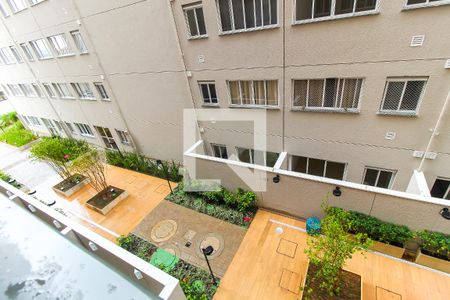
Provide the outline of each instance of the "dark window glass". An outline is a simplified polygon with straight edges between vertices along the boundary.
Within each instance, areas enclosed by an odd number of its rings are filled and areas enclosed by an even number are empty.
[[[255,27],[255,22],[254,9],[253,0],[244,0],[245,12],[245,16],[246,28],[251,28]]]
[[[233,13],[235,29],[242,29],[245,27],[244,24],[244,18],[243,11],[242,0],[232,0]]]
[[[336,0],[335,13],[337,15],[351,13],[353,12],[354,2],[356,0]]]
[[[324,17],[326,16],[330,16],[331,12],[331,8],[332,0],[315,0],[314,13],[314,18]]]
[[[345,164],[334,162],[332,162],[328,161],[327,164],[325,177],[339,180],[343,180],[345,168]]]
[[[195,14],[194,10],[191,9],[186,12],[188,20],[190,32],[191,36],[197,36],[198,34],[197,27],[195,19]]]
[[[377,0],[357,0],[356,7],[355,11],[358,12],[363,11],[372,10],[376,8]]]
[[[387,89],[383,106],[382,110],[397,110],[399,102],[401,98],[403,91],[404,86],[405,82],[388,82],[387,87]]]
[[[373,186],[375,186],[379,170],[370,169],[366,169],[365,177],[363,183],[363,184]]]
[[[307,158],[305,157],[296,156],[292,156],[291,161],[291,170],[296,172],[305,173],[307,172]]]
[[[219,6],[220,16],[222,28],[222,31],[228,31],[232,29],[231,22],[231,18],[230,11],[229,7],[228,0],[218,0]]]
[[[304,20],[311,19],[312,17],[312,10],[313,0],[297,0],[296,3],[296,20]]]
[[[202,8],[198,8],[196,9],[198,25],[199,29],[199,34],[201,35],[205,35],[206,33],[206,28],[204,20],[203,10]]]
[[[323,177],[324,175],[325,161],[323,160],[309,158],[308,169],[308,174],[313,175],[319,176]]]
[[[400,110],[408,110],[415,111],[419,102],[425,82],[423,81],[408,81],[406,87],[402,102],[400,106]]]
[[[384,171],[380,171],[379,178],[378,177],[377,187],[384,188],[389,188],[389,187],[393,174],[392,172]]]
[[[450,193],[449,189],[450,185],[450,181],[449,180],[437,179],[436,180],[431,190],[431,196],[433,197],[440,198],[444,198],[448,200],[450,200]]]

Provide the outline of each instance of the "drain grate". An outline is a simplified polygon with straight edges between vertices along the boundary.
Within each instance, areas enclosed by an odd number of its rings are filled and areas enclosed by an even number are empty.
[[[185,247],[190,248],[192,244],[189,240],[187,243],[186,241]]]

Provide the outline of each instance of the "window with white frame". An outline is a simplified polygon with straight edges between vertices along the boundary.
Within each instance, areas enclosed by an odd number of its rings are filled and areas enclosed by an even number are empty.
[[[258,80],[254,81],[228,81],[229,90],[231,99],[231,103],[234,105],[255,106],[278,106],[278,84],[277,80]]]
[[[199,82],[199,85],[203,100],[203,103],[209,105],[216,105],[218,102],[217,94],[216,92],[215,83],[213,82]]]
[[[2,86],[2,90],[0,90],[0,101],[3,101],[8,99],[8,94],[6,88],[7,87]]]
[[[450,179],[446,178],[437,178],[430,192],[432,197],[446,199],[446,200],[450,200]]]
[[[95,97],[93,92],[89,84],[84,82],[85,83],[71,83],[72,86],[76,92],[79,98],[82,99],[95,100]]]
[[[7,64],[12,64],[16,63],[15,59],[13,55],[8,47],[3,47],[5,48],[0,48],[0,56],[4,63]]]
[[[28,97],[37,97],[37,95],[35,91],[31,85],[32,84],[25,83],[27,84],[19,84],[19,86],[22,90],[25,96]]]
[[[406,5],[409,6],[420,6],[435,5],[446,2],[448,2],[448,0],[407,0]]]
[[[367,167],[365,169],[363,180],[363,184],[387,189],[391,188],[396,172],[397,171],[391,170],[377,168]]]
[[[0,11],[5,18],[11,15],[10,14],[9,12],[3,4],[3,3],[0,2]]]
[[[322,109],[337,110],[342,109],[347,110],[356,110],[358,107],[360,98],[362,83],[362,79],[342,78],[343,79],[333,78],[328,78],[326,79],[294,80],[293,83],[293,108],[307,108]]]
[[[8,87],[10,91],[13,96],[24,96],[24,94],[22,90],[18,84],[7,84],[7,88]]]
[[[28,0],[30,4],[31,5],[35,5],[44,1],[46,0]]]
[[[291,155],[290,158],[290,165],[289,167],[291,171],[302,173],[339,180],[343,180],[345,175],[346,164],[344,163],[331,161],[320,159],[305,157],[301,156]]]
[[[44,124],[52,136],[56,136],[60,134],[59,133],[54,124],[51,120],[43,118],[41,118]]]
[[[66,37],[64,33],[63,33],[61,34],[60,34],[48,37],[48,39],[53,48],[59,57],[65,56],[69,56],[74,54],[70,46],[67,41]]]
[[[31,124],[31,125],[36,126],[42,126],[41,122],[40,121],[37,117],[32,116],[28,116],[28,119]]]
[[[52,120],[53,122],[56,126],[59,132],[60,133],[64,133],[64,131],[63,126],[61,122],[56,120]]]
[[[129,145],[131,144],[131,139],[127,131],[120,130],[116,129],[117,134],[119,137],[122,144]]]
[[[258,28],[271,27],[278,25],[278,1],[276,0],[217,0],[217,3],[220,17],[222,33],[223,32],[244,31]]]
[[[236,147],[237,152],[239,161],[263,166],[272,167],[274,166],[279,156],[279,153],[278,153],[267,151],[256,150],[247,148]]]
[[[71,123],[68,122],[64,122],[64,123],[66,127],[69,131],[71,134],[77,134],[77,133]]]
[[[94,137],[94,134],[91,129],[90,126],[82,123],[74,123],[74,125],[75,125],[82,136]]]
[[[213,152],[214,157],[226,159],[228,159],[228,156],[227,149],[226,145],[215,144],[211,143],[211,147]]]
[[[65,99],[74,99],[74,97],[71,91],[70,90],[69,85],[65,83],[53,83],[53,86],[59,95],[60,98]]]
[[[109,128],[106,128],[98,126],[94,126],[101,137],[103,141],[106,148],[111,149],[118,149],[118,147],[115,141]]]
[[[30,44],[34,51],[38,59],[40,60],[52,58],[53,56],[45,41],[45,39],[40,39],[32,41],[31,40]]]
[[[106,90],[104,85],[103,84],[98,82],[94,82],[94,85],[102,100],[110,100],[109,96]]]
[[[26,43],[22,43],[21,45],[20,43],[20,46],[25,55],[29,61],[34,61],[34,58],[29,47]]]
[[[15,46],[11,46],[9,47],[11,52],[14,56],[17,62],[19,63],[23,63],[23,59],[21,55],[18,50],[18,49],[15,48]]]
[[[35,92],[38,97],[43,97],[43,95],[42,91],[40,87],[37,83],[33,83],[31,84]]]
[[[22,124],[31,125],[30,122],[26,116],[24,116],[17,114],[19,115],[17,115],[20,120],[22,123]]]
[[[56,98],[57,96],[52,87],[50,83],[43,83],[44,89],[45,89],[47,93],[50,98]]]
[[[207,33],[204,19],[203,10],[201,2],[200,3],[190,4],[183,7],[183,9],[188,29],[188,33],[190,37],[201,37],[206,36]]]
[[[70,33],[78,50],[81,53],[79,54],[84,54],[88,53],[88,50],[85,43],[83,38],[79,30],[74,30],[76,31],[71,31]]]
[[[424,92],[427,81],[427,78],[388,78],[386,83],[383,100],[382,102],[380,111],[390,113],[401,113],[416,114],[419,107],[419,104]]]
[[[22,1],[24,0],[7,0],[7,4],[8,3],[10,7],[14,14],[15,13],[16,13],[27,8],[26,4]]]
[[[349,16],[363,14],[370,12],[376,11],[377,7],[377,0],[333,0],[295,0],[296,5],[295,12],[295,20],[297,22],[335,18],[343,16]]]

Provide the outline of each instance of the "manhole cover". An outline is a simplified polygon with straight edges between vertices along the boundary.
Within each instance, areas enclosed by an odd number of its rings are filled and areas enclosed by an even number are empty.
[[[165,220],[158,222],[152,229],[151,234],[151,238],[156,242],[161,242],[169,240],[176,233],[177,229],[177,223],[173,220]]]
[[[203,249],[209,246],[212,246],[214,250],[212,254],[208,258],[212,259],[218,256],[222,253],[224,246],[224,240],[222,236],[216,233],[209,233],[207,234],[199,237],[196,242],[196,252],[197,256],[204,259],[204,256],[202,250]]]

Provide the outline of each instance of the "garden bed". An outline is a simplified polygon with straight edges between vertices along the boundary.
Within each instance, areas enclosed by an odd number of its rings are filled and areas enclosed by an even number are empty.
[[[62,195],[66,197],[69,197],[82,188],[90,182],[90,180],[88,177],[78,174],[76,174],[66,179],[54,186],[53,185],[53,190],[57,193]]]
[[[0,131],[0,141],[8,144],[15,147],[21,147],[27,144],[36,139],[36,136],[31,132],[24,128],[20,121],[16,121],[15,123],[5,128]]]
[[[362,291],[362,283],[361,276],[341,269],[341,279],[342,277],[341,291],[339,296],[331,296],[325,291],[320,288],[321,281],[315,280],[311,280],[317,271],[317,267],[312,264],[309,264],[307,274],[305,286],[302,299],[327,300],[358,300],[362,299],[361,293]],[[311,288],[314,290],[310,296],[307,292],[309,288]]]
[[[170,268],[172,270],[165,270],[165,266],[156,266],[158,267],[172,276],[178,279],[182,288],[188,299],[212,299],[218,287],[212,283],[211,275],[206,271],[190,264],[178,258],[175,265]],[[152,255],[157,251],[158,247],[147,241],[133,234],[131,234],[118,238],[118,245],[144,260],[150,263],[152,259]],[[219,279],[216,277],[217,284],[219,284]]]
[[[235,194],[223,190],[216,192],[206,192],[202,193],[196,192],[187,192],[183,191],[183,186],[181,183],[174,191],[174,192],[166,197],[165,199],[174,203],[221,220],[240,226],[247,228],[249,227],[257,211],[256,198],[252,192],[246,192],[242,191]],[[252,195],[248,197],[254,200],[247,200],[249,201],[255,201],[245,209],[237,209],[237,203],[239,198],[239,194],[251,193]],[[233,200],[227,200],[229,204],[225,203],[223,197],[224,193],[228,195],[227,198],[235,197],[233,205]]]
[[[104,215],[105,215],[117,205],[124,199],[128,196],[128,192],[119,188],[112,186],[108,186],[108,187],[96,195],[86,202],[87,206]]]

